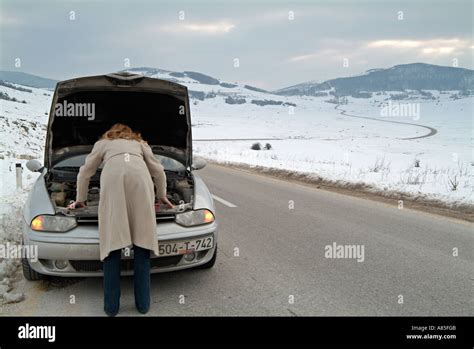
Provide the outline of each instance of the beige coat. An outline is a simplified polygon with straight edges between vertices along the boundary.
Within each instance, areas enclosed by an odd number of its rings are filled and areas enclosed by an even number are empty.
[[[166,196],[166,177],[163,167],[155,157],[149,145],[144,142],[122,139],[100,140],[96,142],[91,152],[86,158],[85,163],[80,169],[77,179],[77,201],[86,201],[90,179],[95,173],[100,164],[104,163],[101,175],[100,182],[99,221],[100,251],[100,259],[104,260],[111,251],[123,248],[133,244],[152,251],[158,256],[158,244],[156,230],[155,197],[152,176],[157,189],[156,196],[160,198]]]

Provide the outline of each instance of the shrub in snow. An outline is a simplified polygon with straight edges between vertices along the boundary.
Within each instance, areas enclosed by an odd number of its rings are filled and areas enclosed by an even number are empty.
[[[432,94],[431,92],[427,91],[420,90],[419,92],[423,99],[425,99],[434,100],[435,98]]]
[[[254,91],[259,92],[267,93],[268,91],[255,87],[248,85],[244,85],[244,89],[245,87],[246,89]]]
[[[313,96],[318,97],[326,97],[328,96],[328,92],[315,92],[313,95]]]
[[[18,86],[16,86],[6,81],[0,80],[0,86],[4,86],[9,88],[24,92],[32,93],[32,90],[30,89],[25,88]]]
[[[225,103],[230,104],[242,104],[246,103],[246,100],[243,98],[233,98],[230,96],[229,96],[225,99]]]
[[[252,100],[251,103],[254,104],[261,106],[272,105],[282,105],[283,103],[282,101],[266,100]]]
[[[279,101],[271,100],[264,99],[266,100],[252,100],[251,103],[254,104],[261,106],[271,105],[275,105],[290,106],[296,107],[296,105],[295,103]]]
[[[206,94],[205,93],[201,91],[197,91],[189,90],[188,93],[190,98],[195,99],[201,100],[202,101],[206,98]]]
[[[381,158],[377,157],[376,161],[375,162],[372,166],[369,167],[369,171],[372,172],[377,173],[381,171],[382,170],[389,169],[390,167],[390,163],[386,164],[385,161],[385,157]]]
[[[393,100],[402,100],[410,98],[408,97],[410,96],[406,93],[400,93],[398,94],[390,94],[390,99]]]
[[[372,93],[368,92],[365,92],[357,91],[355,92],[354,92],[350,95],[354,98],[370,98],[372,97]]]
[[[253,145],[252,143],[251,149],[254,150],[261,150],[261,144],[259,143],[254,143]]]
[[[227,88],[233,88],[238,86],[239,85],[228,83],[222,82],[221,81],[220,86]]]
[[[449,183],[451,191],[456,191],[458,189],[459,183],[457,175],[455,175],[454,178],[449,178]]]
[[[273,148],[272,147],[270,143],[266,143],[264,148],[265,150],[269,150]]]

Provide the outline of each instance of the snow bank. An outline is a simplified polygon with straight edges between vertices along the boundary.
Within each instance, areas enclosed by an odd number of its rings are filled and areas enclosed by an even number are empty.
[[[26,200],[28,193],[38,174],[33,174],[26,169],[25,165],[28,160],[34,158],[42,161],[48,110],[50,106],[51,92],[42,89],[28,88],[31,92],[20,91],[10,87],[0,86],[0,90],[10,97],[27,103],[1,100],[0,117],[0,175],[1,179],[0,194],[0,243],[5,249],[7,245],[21,246],[22,230],[22,208]],[[15,292],[14,288],[16,271],[21,267],[21,260],[16,258],[2,259],[0,256],[0,300],[5,303],[18,302],[24,299],[24,294]],[[16,181],[16,164],[20,163],[23,169],[22,182],[22,188],[17,188]]]

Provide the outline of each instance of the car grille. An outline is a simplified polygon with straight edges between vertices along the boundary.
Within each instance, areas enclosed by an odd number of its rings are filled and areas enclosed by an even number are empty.
[[[92,224],[97,225],[98,223],[98,217],[76,217],[77,223],[81,225],[88,225]],[[172,221],[174,221],[175,217],[174,213],[173,215],[157,215],[156,220],[157,223],[167,222]]]
[[[93,223],[97,224],[98,222],[98,218],[94,217],[77,217],[76,220],[78,224],[93,224]]]
[[[69,262],[76,271],[89,272],[99,271],[103,269],[103,262],[95,260],[70,260]],[[150,268],[156,268],[173,266],[179,263],[183,255],[178,255],[176,256],[172,256],[153,258],[150,259]],[[134,259],[121,259],[121,271],[132,271],[134,268]]]

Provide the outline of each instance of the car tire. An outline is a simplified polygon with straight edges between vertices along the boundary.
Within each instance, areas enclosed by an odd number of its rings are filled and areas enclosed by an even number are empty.
[[[209,261],[202,265],[195,267],[195,269],[209,269],[213,267],[216,261],[217,255],[217,244],[214,253],[212,257]]]
[[[24,277],[29,281],[35,281],[42,280],[46,277],[44,275],[39,273],[32,269],[27,258],[22,258],[22,268]]]

